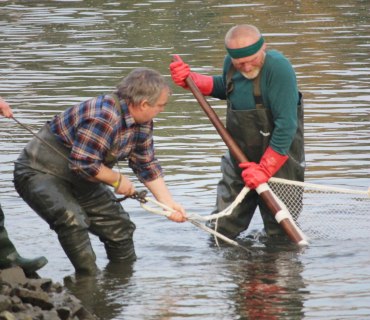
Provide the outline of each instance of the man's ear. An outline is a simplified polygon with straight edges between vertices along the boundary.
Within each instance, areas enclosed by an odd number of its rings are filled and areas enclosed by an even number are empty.
[[[140,110],[145,111],[149,106],[150,108],[150,106],[147,100],[144,100],[140,102],[139,106]]]

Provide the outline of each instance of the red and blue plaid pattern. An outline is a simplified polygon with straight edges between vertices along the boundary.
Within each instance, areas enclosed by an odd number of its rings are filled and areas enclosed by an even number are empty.
[[[153,120],[144,124],[136,124],[129,112],[128,107],[125,103],[121,103],[121,114],[116,107],[113,97],[106,95],[102,95],[95,98],[91,99],[69,108],[62,113],[55,116],[49,124],[52,132],[61,140],[64,145],[71,149],[70,155],[71,165],[71,170],[77,173],[83,171],[93,177],[99,172],[101,164],[111,166],[113,165],[107,162],[108,156],[113,156],[117,160],[128,160],[130,166],[141,182],[153,180],[163,175],[161,167],[154,154],[153,135]]]

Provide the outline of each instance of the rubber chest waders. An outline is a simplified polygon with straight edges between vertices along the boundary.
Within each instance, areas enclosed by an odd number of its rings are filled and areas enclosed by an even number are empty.
[[[96,268],[95,257],[89,238],[88,232],[98,236],[100,241],[104,243],[108,259],[112,261],[121,261],[132,260],[136,257],[132,238],[135,227],[128,214],[119,203],[115,202],[116,197],[109,187],[102,183],[91,182],[72,172],[69,168],[68,158],[70,149],[64,146],[51,131],[49,125],[45,124],[43,128],[39,131],[38,136],[65,155],[65,158],[57,154],[47,145],[35,137],[28,143],[15,163],[14,178],[15,187],[19,194],[38,215],[46,221],[57,234],[62,247],[74,266],[77,272],[84,273],[95,273]],[[105,161],[112,165],[113,156],[109,156]]]
[[[227,105],[226,128],[249,160],[258,163],[269,144],[274,127],[271,111],[265,107],[263,101],[260,89],[260,85],[261,71],[259,75],[253,82],[253,92],[256,108],[252,110],[234,110],[229,99],[227,101]],[[250,191],[241,204],[236,208],[230,216],[221,218],[217,222],[217,230],[229,237],[234,238],[247,229],[258,205],[260,210],[266,233],[269,235],[286,235],[255,191]],[[221,163],[222,178],[218,184],[217,191],[216,207],[214,213],[221,211],[231,204],[244,186],[244,182],[241,178],[241,170],[236,162],[228,151],[222,158]],[[297,108],[298,126],[296,134],[289,151],[289,158],[280,170],[276,173],[276,177],[300,181],[304,181],[304,168],[305,164],[304,151],[303,122],[303,102],[301,93],[299,93],[299,100]],[[227,86],[227,95],[229,95],[233,89],[232,77],[236,71],[232,64],[226,76]],[[299,192],[293,195],[295,203],[302,203],[302,193]],[[287,204],[289,210],[293,216],[298,216],[300,212],[292,208]]]

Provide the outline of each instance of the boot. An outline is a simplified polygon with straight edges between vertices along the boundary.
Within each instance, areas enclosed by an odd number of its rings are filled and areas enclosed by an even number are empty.
[[[97,274],[98,268],[96,264],[96,257],[91,244],[87,230],[70,230],[62,232],[61,230],[57,230],[59,241],[64,251],[68,257],[75,269],[76,275],[85,276],[93,276]]]
[[[29,259],[21,257],[17,251],[15,247],[8,237],[7,231],[4,226],[0,226],[0,269],[3,269],[12,267],[17,266],[21,267],[26,275],[31,275],[33,274],[47,264],[47,259],[43,256],[33,259]]]
[[[110,261],[114,263],[126,262],[135,261],[136,259],[136,255],[134,247],[134,244],[132,239],[127,239],[117,242],[109,241],[105,241],[104,244],[106,250],[107,256]]]

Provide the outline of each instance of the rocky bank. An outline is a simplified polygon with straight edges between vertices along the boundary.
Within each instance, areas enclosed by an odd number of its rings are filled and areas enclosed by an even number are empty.
[[[97,320],[98,318],[89,312],[76,297],[68,293],[61,284],[52,282],[52,280],[38,277],[32,278],[26,277],[22,269],[18,267],[14,267],[8,269],[0,270],[0,320]]]

